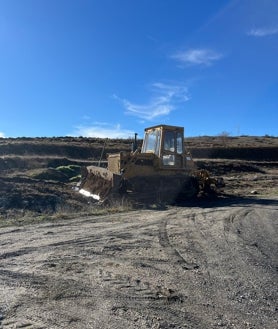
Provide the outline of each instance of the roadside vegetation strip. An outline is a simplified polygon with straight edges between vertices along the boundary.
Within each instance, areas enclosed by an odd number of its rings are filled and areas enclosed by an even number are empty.
[[[38,224],[44,222],[54,222],[67,220],[71,220],[77,217],[80,218],[87,218],[93,216],[101,216],[134,211],[138,210],[133,208],[129,205],[115,202],[115,203],[111,205],[99,206],[98,205],[92,206],[89,210],[85,211],[75,212],[68,212],[58,211],[52,214],[35,214],[31,212],[27,212],[21,216],[22,217],[17,216],[13,218],[0,217],[0,228],[8,227],[13,226],[22,226],[27,225]]]

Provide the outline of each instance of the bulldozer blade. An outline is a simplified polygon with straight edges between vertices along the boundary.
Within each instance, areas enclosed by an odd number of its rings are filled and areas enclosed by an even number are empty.
[[[105,200],[109,194],[118,189],[120,182],[121,176],[101,167],[90,166],[82,169],[82,174],[81,182],[79,188],[79,193],[83,194],[83,195],[91,197],[99,201]]]

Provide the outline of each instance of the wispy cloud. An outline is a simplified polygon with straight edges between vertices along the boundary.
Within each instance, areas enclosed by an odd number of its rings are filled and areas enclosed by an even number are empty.
[[[2,132],[0,132],[0,138],[5,138],[5,134]]]
[[[252,29],[246,33],[248,34],[246,35],[257,37],[264,37],[273,35],[278,34],[278,27],[264,27],[262,28],[256,28]]]
[[[176,52],[176,53],[171,56],[171,57],[179,62],[184,65],[203,65],[208,66],[212,65],[212,63],[222,58],[223,56],[222,54],[210,49],[188,49],[190,50]]]
[[[148,103],[142,104],[137,104],[130,101],[126,99],[122,99],[115,95],[113,96],[117,99],[122,102],[127,114],[136,116],[142,119],[150,121],[159,117],[166,116],[170,114],[176,107],[177,103],[189,101],[188,89],[185,86],[169,84],[159,83],[154,83],[151,88],[152,95]]]
[[[133,136],[134,135],[134,131],[123,129],[120,124],[114,125],[113,125],[106,123],[100,123],[96,122],[91,125],[85,125],[87,126],[81,125],[76,127],[74,132],[68,135],[73,136],[93,137],[102,138],[128,138]]]

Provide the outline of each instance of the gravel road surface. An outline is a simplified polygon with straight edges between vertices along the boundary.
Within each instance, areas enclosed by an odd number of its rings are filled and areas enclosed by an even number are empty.
[[[172,207],[162,210],[142,210],[103,216],[98,216],[20,226],[0,228],[0,329],[20,328],[93,328],[97,329],[118,328],[199,328],[278,329],[277,285],[278,281],[278,200],[274,198],[264,199],[255,199],[216,201],[189,207]]]

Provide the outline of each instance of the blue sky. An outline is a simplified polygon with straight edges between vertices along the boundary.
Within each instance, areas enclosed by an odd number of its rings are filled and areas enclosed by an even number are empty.
[[[137,131],[142,138],[144,128],[161,123],[184,126],[186,136],[217,135],[227,131],[231,136],[242,135],[278,135],[278,0],[89,0],[0,0],[0,137],[88,136],[99,137],[130,137]]]

